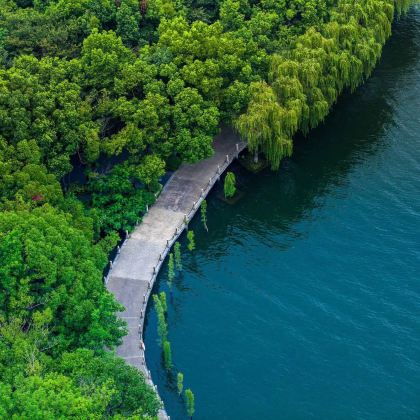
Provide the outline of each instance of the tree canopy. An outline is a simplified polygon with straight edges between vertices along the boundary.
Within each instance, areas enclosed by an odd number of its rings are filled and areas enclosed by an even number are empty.
[[[353,90],[370,75],[391,32],[392,19],[406,11],[415,0],[191,0],[0,0],[0,259],[0,417],[39,419],[73,418],[155,418],[161,402],[140,373],[112,353],[126,332],[126,326],[116,314],[123,309],[102,283],[111,250],[125,231],[131,231],[157,196],[166,174],[185,162],[196,162],[212,155],[212,141],[222,124],[233,124],[255,154],[263,153],[275,170],[283,157],[292,154],[294,136],[299,130],[304,134],[322,122],[344,89]],[[194,412],[193,395],[187,393],[190,416]],[[189,231],[189,249],[194,249],[194,234]]]
[[[105,346],[112,347],[119,343],[124,333],[123,323],[116,317],[115,312],[122,309],[113,296],[102,285],[102,270],[107,260],[106,253],[97,245],[93,245],[82,231],[71,226],[71,216],[60,214],[48,206],[30,211],[0,212],[0,254],[2,258],[2,265],[0,269],[2,290],[0,301],[0,318],[7,320],[17,318],[29,326],[36,319],[42,319],[50,325],[50,330],[55,339],[55,352],[80,347],[100,349]]]
[[[263,152],[274,169],[278,168],[282,158],[291,154],[293,135],[299,130],[305,134],[324,120],[330,109],[344,89],[354,90],[359,84],[369,76],[381,55],[382,47],[391,33],[391,26],[395,12],[399,13],[411,4],[407,1],[377,0],[368,0],[357,2],[350,0],[339,0],[331,10],[330,19],[315,26],[311,26],[301,35],[294,39],[289,48],[278,51],[270,57],[269,69],[266,81],[253,84],[247,111],[236,119],[235,125],[240,134],[247,139],[251,151]]]

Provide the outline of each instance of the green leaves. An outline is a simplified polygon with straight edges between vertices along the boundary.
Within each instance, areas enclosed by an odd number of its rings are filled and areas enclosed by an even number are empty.
[[[291,154],[292,145],[291,136],[293,129],[297,126],[298,118],[296,114],[284,108],[279,104],[272,88],[264,83],[256,83],[251,86],[252,96],[247,113],[240,116],[235,122],[235,126],[241,136],[247,139],[250,151],[254,153],[263,152],[269,161],[273,169],[277,169],[282,158]]]
[[[208,233],[207,218],[207,201],[205,200],[203,200],[201,204],[200,211],[202,224]]]
[[[159,343],[162,348],[165,342],[167,342],[168,328],[166,320],[166,310],[167,312],[166,303],[166,295],[164,300],[161,295],[154,294],[153,299],[157,316],[158,322],[158,329]]]
[[[96,355],[92,350],[80,349],[73,352],[66,352],[53,360],[44,353],[54,346],[54,341],[45,325],[33,325],[29,331],[22,331],[22,325],[15,321],[0,326],[0,372],[2,380],[0,384],[0,414],[25,418],[101,418],[109,416],[130,416],[142,414],[154,416],[160,407],[160,403],[153,389],[146,384],[142,374],[111,353],[101,351]]]
[[[160,159],[153,156],[147,156],[147,162],[136,164],[122,164],[116,165],[106,174],[91,173],[88,186],[88,190],[91,194],[91,207],[97,210],[95,214],[99,223],[100,230],[105,233],[109,233],[116,230],[119,231],[131,230],[146,211],[146,206],[152,204],[155,200],[154,192],[158,181],[158,176],[162,176],[164,164]],[[140,181],[144,182],[149,188],[149,191],[136,185]]]
[[[112,391],[112,393],[106,408],[110,415],[120,414],[124,416],[128,416],[135,415],[140,409],[143,414],[154,415],[160,406],[160,404],[153,389],[146,385],[142,374],[135,368],[127,365],[123,360],[110,353],[103,353],[99,355],[95,355],[92,351],[84,349],[79,349],[72,353],[64,353],[58,363],[58,371],[62,374],[72,378],[75,383],[82,384],[84,392],[88,393],[93,389],[100,389],[105,386]]]
[[[165,174],[165,162],[156,155],[148,155],[143,159],[138,166],[136,166],[133,172],[135,176],[137,176],[140,181],[147,186],[149,190],[154,191],[158,188],[158,179]]]
[[[52,331],[56,336],[57,343],[54,351],[83,346],[99,350],[104,346],[114,347],[119,342],[124,333],[123,323],[114,314],[122,308],[102,285],[102,269],[106,260],[106,255],[96,247],[78,230],[71,226],[71,216],[57,212],[49,207],[45,206],[31,212],[25,211],[0,213],[0,252],[4,257],[0,277],[0,284],[4,294],[0,304],[0,317],[6,319],[17,318],[29,324],[41,316],[48,322],[54,321]]]
[[[13,404],[13,409],[8,413],[23,418],[42,418],[47,419],[75,417],[76,418],[99,418],[108,404],[112,394],[112,390],[105,388],[93,390],[91,395],[83,394],[81,390],[68,378],[59,374],[51,373],[43,377],[37,376],[31,376],[24,379],[16,391],[10,396]]]
[[[121,38],[124,44],[132,47],[136,46],[139,40],[140,36],[139,23],[140,25],[141,18],[138,1],[136,0],[122,0],[116,13],[117,33]]]
[[[183,383],[184,375],[180,372],[178,372],[177,375],[177,387],[178,395],[181,396],[183,389]]]
[[[103,349],[118,345],[126,329],[115,314],[123,309],[101,284],[110,249],[115,245],[118,231],[132,229],[155,198],[161,176],[165,173],[165,160],[195,162],[212,155],[212,141],[221,124],[233,122],[256,156],[263,152],[275,170],[292,151],[292,138],[298,130],[306,133],[322,121],[344,88],[355,89],[371,72],[390,33],[393,16],[407,9],[412,0],[260,0],[224,0],[214,3],[207,0],[117,0],[0,0],[0,211],[0,347],[0,417],[45,418],[86,418],[155,416],[160,403],[137,371]],[[155,298],[164,362],[168,370],[172,364],[170,344],[167,340],[166,296]],[[169,283],[182,267],[179,243],[169,261]],[[89,175],[87,185],[68,184],[74,163]],[[190,389],[184,393],[189,416],[194,415],[194,396]],[[226,196],[235,194],[234,178],[227,174]],[[189,251],[195,248],[194,232],[187,233]],[[200,215],[206,227],[206,207],[203,201]],[[178,376],[178,392],[183,393],[183,378]],[[84,204],[67,191],[80,194]]]
[[[81,99],[81,87],[68,79],[70,68],[62,61],[47,58],[39,61],[32,57],[22,57],[16,60],[14,67],[7,70],[0,70],[2,95],[0,102],[0,136],[4,137],[10,145],[17,147],[20,152],[20,157],[26,159],[32,153],[41,160],[35,163],[42,163],[54,174],[59,178],[71,170],[70,157],[80,148],[89,144],[87,158],[95,158],[93,142],[97,141],[98,125],[92,121],[92,115],[90,105],[85,101]]]
[[[173,281],[175,278],[175,270],[174,255],[172,251],[169,255],[168,266],[168,276],[167,274],[168,279],[167,280],[168,286],[170,290],[172,289]]]
[[[175,98],[175,104],[173,110],[173,118],[176,129],[176,134],[173,142],[176,150],[183,160],[193,163],[208,157],[212,154],[212,150],[211,146],[214,134],[216,134],[219,122],[219,113],[217,108],[204,101],[202,97],[195,88],[184,88]]]
[[[279,54],[273,55],[268,78],[270,85],[260,81],[251,85],[251,99],[246,113],[242,115],[235,121],[235,125],[241,136],[247,139],[251,151],[256,153],[260,151],[265,154],[273,169],[277,169],[282,158],[292,153],[292,137],[299,130],[306,133],[323,121],[340,93],[347,87],[353,89],[369,75],[380,56],[382,46],[390,34],[393,2],[389,0],[385,2],[374,0],[364,3],[341,0],[331,12],[331,18],[329,22],[319,25],[319,29],[310,26],[301,36],[297,37],[291,48]],[[308,2],[301,14],[310,19],[315,12],[315,6]],[[290,8],[287,13],[288,19],[295,17]]]
[[[170,371],[172,367],[172,356],[170,343],[169,341],[165,341],[163,344],[163,353],[164,365],[166,370]]]
[[[236,191],[236,180],[235,176],[233,172],[227,172],[224,182],[224,194],[226,198],[231,198],[235,195]]]
[[[91,34],[84,40],[82,49],[81,62],[83,70],[84,84],[85,87],[100,89],[106,88],[108,89],[113,88],[115,80],[118,76],[124,64],[129,63],[133,58],[132,52],[128,48],[124,46],[122,40],[112,31],[106,31],[100,32],[94,28]]]
[[[187,234],[187,238],[188,242],[187,247],[190,252],[192,252],[194,251],[196,246],[195,241],[195,236],[194,231],[190,230],[188,230]]]
[[[192,418],[195,412],[195,400],[193,392],[189,388],[185,390],[185,401],[187,413],[190,418]]]

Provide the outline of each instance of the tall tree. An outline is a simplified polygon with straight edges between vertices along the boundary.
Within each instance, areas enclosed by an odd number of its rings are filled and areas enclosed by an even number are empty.
[[[92,245],[91,238],[86,237],[84,233],[71,225],[71,216],[57,211],[47,206],[30,211],[5,212],[0,213],[0,255],[3,262],[0,271],[0,282],[3,292],[0,298],[0,316],[5,319],[18,318],[30,327],[34,319],[43,318],[51,327],[51,331],[56,339],[56,346],[51,350],[55,352],[80,346],[98,350],[106,346],[111,348],[119,343],[125,332],[124,323],[116,317],[116,312],[122,309],[113,296],[104,288],[102,281],[102,270],[107,260],[106,255],[100,247]]]

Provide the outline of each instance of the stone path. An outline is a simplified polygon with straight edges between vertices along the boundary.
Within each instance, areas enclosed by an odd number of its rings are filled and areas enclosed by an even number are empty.
[[[112,264],[112,268],[106,280],[108,290],[114,294],[119,302],[127,309],[119,315],[127,322],[129,330],[128,335],[124,337],[122,345],[118,347],[117,354],[123,358],[131,365],[142,371],[150,384],[154,386],[145,361],[145,348],[142,340],[144,316],[153,285],[156,280],[157,274],[170,248],[199,208],[201,202],[207,195],[222,173],[246,146],[231,129],[226,128],[214,139],[214,148],[215,152],[212,157],[193,165],[184,164],[178,169],[167,183],[157,200],[144,217],[142,222],[124,243],[117,257]],[[169,418],[162,409],[158,416],[163,419]]]

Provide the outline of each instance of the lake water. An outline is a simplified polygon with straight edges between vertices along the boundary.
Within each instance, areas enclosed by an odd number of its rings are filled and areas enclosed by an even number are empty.
[[[244,195],[234,206],[219,200],[217,188],[208,198],[208,234],[197,216],[190,227],[196,234],[197,249],[192,253],[184,252],[184,273],[177,278],[169,308],[168,321],[175,375],[168,375],[163,368],[156,332],[156,319],[153,309],[148,312],[146,333],[147,363],[172,420],[186,418],[185,410],[176,392],[176,371],[183,371],[185,385],[194,391],[196,402],[196,419],[420,419],[420,47],[420,11],[413,11],[394,26],[394,35],[385,48],[382,60],[370,80],[353,94],[343,97],[323,126],[311,133],[307,139],[298,139],[293,157],[284,162],[279,172],[265,171],[257,175],[249,174],[237,164],[233,167]],[[166,268],[162,270],[158,289],[166,290]]]

